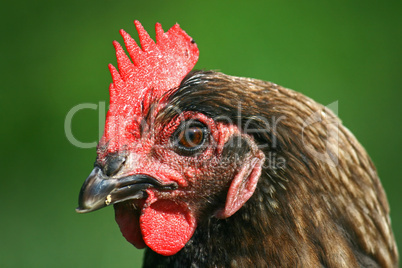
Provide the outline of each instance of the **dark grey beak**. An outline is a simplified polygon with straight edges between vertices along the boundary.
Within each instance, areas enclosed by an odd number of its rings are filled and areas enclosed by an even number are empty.
[[[119,178],[112,178],[105,176],[99,167],[95,167],[89,176],[85,181],[81,189],[79,196],[79,205],[75,212],[81,213],[85,213],[97,210],[106,206],[132,199],[142,199],[147,197],[146,189],[153,187],[159,190],[172,190],[177,189],[177,183],[164,184],[152,177],[140,174]]]

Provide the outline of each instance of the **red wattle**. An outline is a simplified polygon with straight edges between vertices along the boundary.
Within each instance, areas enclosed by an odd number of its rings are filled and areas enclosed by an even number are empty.
[[[135,210],[131,207],[123,204],[114,204],[115,214],[115,219],[119,226],[120,230],[122,234],[126,239],[126,240],[132,244],[137,248],[141,249],[147,247],[142,237],[139,221],[140,215],[140,210]]]
[[[141,229],[145,243],[149,247],[154,251],[162,255],[168,256],[173,255],[182,249],[192,236],[196,228],[196,220],[194,214],[189,210],[187,205],[178,203],[168,200],[158,200],[144,208],[143,212],[140,218],[140,223]]]

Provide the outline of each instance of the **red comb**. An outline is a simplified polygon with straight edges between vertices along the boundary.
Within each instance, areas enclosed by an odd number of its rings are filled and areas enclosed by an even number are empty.
[[[109,68],[112,75],[113,82],[110,86],[110,107],[107,115],[104,134],[100,144],[104,146],[107,142],[108,151],[115,151],[121,146],[127,143],[128,135],[132,135],[138,132],[138,127],[144,112],[146,112],[151,101],[160,97],[166,92],[179,86],[183,78],[189,73],[196,63],[198,59],[199,52],[197,47],[193,40],[182,30],[178,24],[174,25],[171,29],[166,32],[163,31],[161,24],[157,23],[155,27],[156,31],[156,44],[144,29],[138,20],[134,22],[140,38],[141,49],[125,30],[119,30],[122,36],[129,55],[131,56],[132,63],[119,43],[114,40],[113,44],[116,50],[117,63],[119,71],[110,63]]]

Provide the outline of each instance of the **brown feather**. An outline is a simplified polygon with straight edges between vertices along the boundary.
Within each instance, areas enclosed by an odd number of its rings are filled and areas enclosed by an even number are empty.
[[[189,74],[178,89],[163,98],[167,101],[166,108],[160,112],[157,120],[161,122],[175,117],[178,111],[197,111],[213,118],[228,118],[248,135],[247,128],[266,129],[264,119],[277,123],[265,132],[249,133],[253,141],[259,146],[268,144],[263,150],[266,156],[266,164],[254,194],[244,206],[231,217],[223,220],[217,219],[210,215],[201,220],[192,240],[177,254],[169,257],[158,256],[149,249],[146,254],[144,267],[152,267],[157,263],[170,267],[343,267],[398,267],[397,249],[390,223],[389,206],[375,168],[366,151],[332,111],[301,94],[269,82],[253,79],[235,77],[211,71],[196,71]],[[206,203],[204,216],[224,202],[224,196],[215,195]],[[284,166],[273,166],[271,155],[284,161]]]

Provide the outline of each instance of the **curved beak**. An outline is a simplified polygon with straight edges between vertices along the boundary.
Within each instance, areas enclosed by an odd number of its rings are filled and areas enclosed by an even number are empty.
[[[172,190],[177,189],[177,183],[163,184],[155,178],[145,175],[140,174],[119,178],[112,178],[105,176],[99,167],[95,167],[89,176],[85,181],[80,191],[79,198],[79,205],[76,209],[76,212],[81,213],[85,213],[97,210],[106,206],[132,199],[142,199],[147,197],[146,189],[153,187],[162,190]]]

